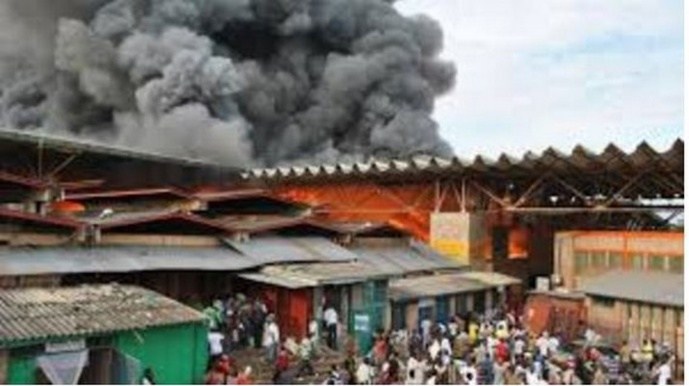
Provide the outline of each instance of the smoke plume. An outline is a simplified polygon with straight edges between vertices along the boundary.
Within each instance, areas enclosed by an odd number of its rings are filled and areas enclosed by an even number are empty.
[[[449,156],[453,150],[439,137],[437,125],[431,118],[435,97],[454,87],[454,64],[438,59],[443,37],[438,23],[426,16],[402,17],[388,0],[5,0],[0,2],[0,124],[5,127],[81,137],[129,147],[187,157],[204,158],[236,166],[274,165],[286,162],[328,162],[360,159],[375,156],[404,157],[419,153]]]

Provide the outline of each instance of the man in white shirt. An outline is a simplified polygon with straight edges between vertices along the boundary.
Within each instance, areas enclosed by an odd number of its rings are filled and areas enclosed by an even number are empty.
[[[338,319],[338,315],[336,310],[331,305],[324,311],[324,318],[326,326],[327,332],[327,346],[336,351],[337,347],[337,337]]]
[[[426,346],[430,341],[430,335],[432,324],[431,320],[427,319],[425,319],[421,321],[421,329],[423,341],[423,345]]]
[[[458,327],[459,327],[455,319],[454,318],[449,322],[448,327],[450,334],[450,335],[453,339],[458,333]]]
[[[556,354],[559,350],[559,347],[560,343],[558,337],[554,335],[549,338],[548,343],[548,348],[549,354],[551,357]]]
[[[671,366],[670,364],[671,360],[667,360],[658,368],[657,372],[658,376],[658,385],[667,385],[670,383],[672,371],[671,370]]]
[[[374,376],[374,369],[370,364],[368,358],[364,358],[358,367],[356,373],[356,380],[357,384],[368,385],[366,384],[371,384]]]
[[[537,339],[536,344],[537,347],[539,351],[539,354],[543,357],[548,357],[549,341],[548,333],[547,332],[543,332],[543,334]]]
[[[452,352],[452,346],[449,339],[447,337],[443,337],[440,343],[440,347],[441,351],[443,351],[448,354],[451,354]]]
[[[434,361],[438,356],[440,352],[441,348],[439,341],[436,339],[434,339],[428,348],[428,352],[430,356],[430,358]]]
[[[320,337],[319,330],[319,328],[317,320],[313,319],[311,319],[308,325],[308,329],[309,337],[314,346],[317,347],[318,341]]]
[[[478,372],[476,368],[473,363],[470,365],[462,367],[460,371],[463,378],[465,382],[465,384],[470,385],[477,385]]]
[[[211,330],[208,335],[209,348],[211,357],[214,361],[218,357],[223,353],[223,349],[222,342],[224,339],[224,335],[216,330]]]
[[[423,384],[424,375],[425,369],[422,363],[415,358],[414,356],[410,356],[407,362],[406,369],[407,376],[406,374],[405,384],[418,385]]]
[[[270,314],[266,320],[266,325],[264,329],[263,344],[264,348],[266,348],[266,357],[270,364],[274,363],[277,357],[277,350],[280,340],[280,333],[279,328],[275,322],[274,315]]]
[[[514,361],[518,358],[522,357],[524,353],[525,348],[526,344],[524,340],[520,338],[514,338],[513,349],[512,354],[511,352],[512,357],[512,361]]]

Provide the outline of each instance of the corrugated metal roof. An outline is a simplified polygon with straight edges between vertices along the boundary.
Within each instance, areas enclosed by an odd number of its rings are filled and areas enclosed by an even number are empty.
[[[190,270],[231,271],[257,267],[267,263],[243,255],[229,248],[223,247],[158,247],[136,246],[108,247],[18,248],[0,249],[0,271],[4,275],[27,275],[110,272],[128,272],[158,270]]]
[[[347,261],[356,260],[357,256],[350,251],[322,237],[285,237],[257,236],[245,241],[239,241],[228,239],[224,239],[227,243],[245,255],[250,257],[258,261],[281,262],[337,261]]]
[[[300,226],[315,228],[333,235],[344,233],[342,230],[328,223],[304,216],[257,215],[232,215],[230,216],[225,216],[213,219],[214,222],[238,231],[244,231],[250,233],[264,232],[283,229]]]
[[[118,157],[125,157],[131,159],[147,160],[157,162],[185,166],[200,166],[210,168],[210,167],[227,170],[232,170],[228,166],[211,160],[179,157],[143,150],[135,150],[129,147],[121,146],[115,146],[75,137],[64,136],[60,136],[43,132],[34,132],[22,130],[15,130],[7,128],[0,128],[0,140],[13,142],[30,143],[50,149],[55,149],[72,153],[77,153],[88,152]]]
[[[496,272],[478,271],[465,271],[459,275],[468,279],[475,280],[491,286],[507,286],[521,283],[521,281],[517,278]]]
[[[224,216],[213,219],[215,222],[236,230],[249,232],[270,230],[302,224],[305,220],[300,217],[295,217],[276,215],[232,215],[228,216]]]
[[[640,302],[660,304],[683,307],[684,286],[683,275],[665,272],[613,270],[587,279],[583,279],[577,288],[586,294],[619,299],[631,300]]]
[[[443,270],[444,269],[455,269],[463,267],[462,265],[446,258],[426,245],[416,241],[411,241],[410,245],[384,245],[380,246],[372,245],[358,245],[351,248],[351,251],[357,255],[360,261],[378,270],[394,275],[402,275],[415,272]]]
[[[178,211],[175,207],[170,209],[162,208],[160,209],[154,209],[130,211],[116,211],[106,216],[101,216],[103,210],[85,212],[77,215],[77,219],[86,223],[96,225],[105,225],[145,221],[156,218],[162,218]]]
[[[242,274],[239,276],[247,279],[288,288],[299,288],[310,287],[329,284],[333,285],[344,284],[349,284],[377,278],[388,277],[387,273],[375,270],[364,264],[356,262],[334,262],[332,263],[314,263],[281,265],[264,267],[258,273]]]
[[[483,290],[494,287],[485,283],[467,278],[462,273],[456,273],[452,274],[445,274],[431,275],[393,280],[389,284],[388,294],[389,298],[395,301],[410,299],[414,299],[470,292]]]
[[[143,224],[171,221],[181,221],[191,225],[203,227],[210,232],[223,233],[233,232],[233,229],[200,216],[193,214],[176,211],[163,211],[155,213],[129,213],[127,217],[117,217],[95,220],[101,230],[110,230]],[[180,229],[180,234],[184,234],[186,230]]]
[[[387,234],[387,235],[394,234],[404,237],[410,235],[405,231],[400,229],[388,223],[384,222],[360,221],[335,221],[327,219],[317,219],[314,221],[323,226],[336,230],[340,233],[361,236]]]
[[[230,247],[115,246],[76,247],[8,248],[0,249],[0,272],[4,275],[24,275],[143,271],[164,270],[238,271],[270,264],[296,262],[353,261],[357,258],[353,253],[324,238],[311,237],[305,238],[260,237],[247,242],[224,240]]]
[[[427,156],[420,156],[407,160],[372,160],[364,163],[327,165],[307,169],[300,167],[285,167],[269,169],[252,169],[243,173],[242,178],[249,179],[276,180],[281,179],[287,180],[364,175],[392,175],[436,172],[440,173],[451,172],[455,173],[474,172],[506,172],[511,170],[530,171],[541,173],[544,168],[575,173],[582,170],[592,170],[599,171],[603,166],[607,170],[617,170],[638,169],[657,163],[671,169],[683,170],[684,162],[684,144],[682,139],[678,139],[669,150],[660,153],[643,141],[633,152],[626,153],[611,142],[599,155],[591,152],[579,144],[568,154],[549,147],[539,157],[528,151],[521,158],[502,154],[495,160],[491,160],[484,156],[477,156],[472,162],[456,157],[449,159]]]
[[[19,343],[23,341],[33,341],[47,338],[84,336],[165,325],[198,322],[203,321],[203,315],[189,307],[149,290],[133,286],[109,285],[49,288],[27,288],[7,290],[0,290],[0,347]]]
[[[317,281],[310,279],[288,275],[282,275],[268,274],[259,272],[257,273],[251,273],[239,274],[238,276],[255,282],[267,284],[290,289],[297,289],[301,288],[314,287],[318,285]]]

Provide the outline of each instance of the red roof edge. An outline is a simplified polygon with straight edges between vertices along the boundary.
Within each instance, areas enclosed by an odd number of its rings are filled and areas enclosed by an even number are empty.
[[[208,202],[216,202],[237,200],[257,198],[261,198],[268,199],[287,204],[304,206],[305,204],[301,202],[287,199],[271,193],[268,190],[256,188],[255,189],[228,190],[216,192],[202,192],[192,195],[196,198]]]
[[[0,207],[0,218],[7,218],[35,222],[40,224],[58,226],[66,228],[77,229],[85,225],[84,223],[72,219],[49,216],[42,216],[37,214],[13,210]]]
[[[27,177],[15,174],[0,170],[0,181],[4,181],[31,188],[38,189],[47,187],[47,183],[39,179],[31,177]]]
[[[64,197],[68,200],[80,201],[105,198],[119,198],[145,196],[152,196],[162,194],[168,194],[182,198],[189,199],[193,197],[193,196],[178,189],[164,187],[166,188],[148,188],[124,190],[102,191],[92,192],[86,193],[68,194]]]

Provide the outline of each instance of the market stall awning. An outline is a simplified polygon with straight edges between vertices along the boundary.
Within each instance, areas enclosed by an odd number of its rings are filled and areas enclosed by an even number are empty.
[[[388,294],[390,299],[394,301],[401,301],[424,298],[442,296],[465,293],[503,287],[508,280],[490,282],[486,280],[480,280],[465,272],[441,274],[398,279],[390,282]],[[509,282],[514,284],[519,283],[519,280],[513,278]]]

